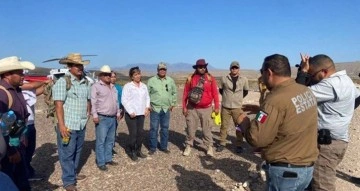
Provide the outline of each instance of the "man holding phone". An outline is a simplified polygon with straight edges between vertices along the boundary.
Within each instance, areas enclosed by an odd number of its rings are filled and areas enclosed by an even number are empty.
[[[318,156],[317,141],[317,108],[316,99],[312,92],[305,86],[298,84],[291,77],[290,65],[288,60],[284,55],[275,54],[265,58],[261,71],[262,80],[270,91],[260,108],[252,107],[251,111],[257,113],[255,119],[251,121],[244,114],[242,124],[244,134],[248,143],[253,146],[262,148],[262,158],[267,162],[263,167],[267,177],[267,190],[292,190],[300,191],[304,190],[311,181],[314,168],[313,166]]]

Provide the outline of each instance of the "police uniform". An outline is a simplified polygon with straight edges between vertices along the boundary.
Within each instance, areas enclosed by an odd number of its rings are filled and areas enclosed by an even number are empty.
[[[261,106],[261,111],[257,114],[255,119],[251,121],[251,126],[245,132],[245,139],[253,146],[262,148],[262,157],[266,160],[267,164],[289,164],[295,166],[312,166],[318,155],[317,142],[317,106],[316,99],[311,91],[305,86],[297,84],[294,79],[289,79],[276,86],[272,90],[267,96],[264,102]]]

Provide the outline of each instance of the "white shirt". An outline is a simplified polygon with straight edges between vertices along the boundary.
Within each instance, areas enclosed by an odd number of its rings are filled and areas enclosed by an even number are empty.
[[[331,133],[332,138],[338,140],[342,140],[348,142],[349,138],[348,133],[348,128],[352,118],[354,110],[355,99],[360,96],[360,92],[355,86],[349,76],[347,75],[345,70],[342,70],[333,74],[328,78],[324,79],[318,83],[314,85],[310,86],[310,88],[314,94],[317,99],[318,105],[318,129],[329,129]]]
[[[34,124],[35,116],[35,104],[37,100],[36,95],[36,94],[35,90],[22,90],[22,93],[26,102],[26,104],[27,110],[30,115],[29,114],[28,120],[26,124],[27,125],[32,125]]]
[[[146,108],[150,108],[150,99],[147,87],[144,83],[140,82],[140,86],[137,86],[134,82],[130,82],[124,85],[122,92],[121,101],[124,107],[126,112],[129,114],[135,113],[135,115],[143,115],[145,114],[145,110]]]

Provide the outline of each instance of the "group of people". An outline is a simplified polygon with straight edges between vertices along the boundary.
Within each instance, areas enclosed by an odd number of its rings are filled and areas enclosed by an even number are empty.
[[[343,158],[349,141],[348,128],[355,109],[359,104],[360,93],[344,70],[336,72],[334,63],[331,58],[325,55],[317,55],[313,57],[302,55],[298,74],[295,80],[291,78],[291,67],[287,58],[279,53],[265,58],[260,71],[261,93],[260,106],[244,107],[243,102],[249,91],[248,79],[240,74],[240,64],[236,61],[231,62],[228,75],[221,77],[219,87],[216,78],[209,73],[205,59],[198,59],[193,67],[194,73],[188,76],[184,88],[182,100],[182,112],[186,119],[187,133],[183,156],[190,156],[199,120],[203,133],[203,141],[208,156],[214,156],[211,114],[221,115],[220,140],[215,152],[222,152],[226,147],[228,131],[233,124],[237,124],[235,150],[238,154],[243,152],[243,136],[249,144],[261,150],[262,157],[266,162],[263,167],[267,176],[267,190],[335,190],[336,168]],[[99,80],[92,85],[84,76],[84,67],[90,61],[83,61],[80,53],[71,53],[66,57],[60,59],[59,63],[67,66],[69,70],[65,77],[61,77],[52,84],[52,97],[55,107],[57,142],[59,156],[62,172],[63,187],[68,191],[77,190],[76,182],[87,178],[77,170],[85,137],[86,125],[91,116],[95,125],[96,145],[96,166],[102,171],[119,164],[112,157],[118,123],[124,117],[129,133],[127,154],[133,162],[148,156],[142,152],[145,118],[150,115],[149,155],[155,154],[158,150],[167,154],[171,153],[168,147],[170,113],[177,104],[177,87],[173,79],[167,75],[167,65],[162,62],[157,65],[157,74],[149,79],[146,85],[142,81],[140,67],[134,67],[129,70],[130,81],[122,87],[116,83],[116,73],[107,65],[100,67]],[[24,84],[24,71],[36,68],[31,62],[21,61],[17,56],[0,59],[1,86],[0,91],[0,113],[5,113],[10,110],[14,111],[18,119],[27,122],[27,130],[11,136],[0,136],[0,155],[1,161],[0,184],[15,188],[8,179],[9,176],[19,190],[31,190],[28,179],[35,174],[30,162],[35,149],[36,131],[33,123],[35,102],[28,98],[41,94],[43,86],[50,81]],[[250,120],[252,113],[257,115],[254,119]],[[219,93],[222,97],[220,109]]]

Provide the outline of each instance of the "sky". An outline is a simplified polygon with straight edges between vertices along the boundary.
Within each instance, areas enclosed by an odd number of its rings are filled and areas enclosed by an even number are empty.
[[[231,62],[235,60],[239,61],[242,69],[260,69],[265,57],[277,53],[287,56],[292,66],[300,62],[299,52],[306,53],[310,55],[327,54],[336,62],[351,62],[360,60],[360,0],[354,0],[310,0],[172,0],[32,0],[0,0],[0,58],[11,56],[18,56],[25,60],[31,61],[37,66],[54,68],[60,66],[57,62],[41,63],[45,60],[65,56],[71,52],[78,52],[84,54],[95,54],[99,56],[83,58],[92,60],[89,67],[99,68],[105,64],[116,67],[139,63],[156,64],[162,61],[172,64],[177,63],[184,63],[195,64],[197,59],[204,58],[211,66],[221,69],[228,69]]]

